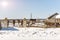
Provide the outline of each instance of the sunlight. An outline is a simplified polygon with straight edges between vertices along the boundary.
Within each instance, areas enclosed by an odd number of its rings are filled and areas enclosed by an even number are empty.
[[[2,7],[7,7],[8,6],[8,2],[4,1],[1,3]]]

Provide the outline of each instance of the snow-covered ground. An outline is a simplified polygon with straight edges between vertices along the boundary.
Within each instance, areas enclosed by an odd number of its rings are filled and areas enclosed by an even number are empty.
[[[1,30],[0,31],[0,40],[60,40],[60,28],[24,28],[14,27],[10,27],[8,28],[4,28]]]

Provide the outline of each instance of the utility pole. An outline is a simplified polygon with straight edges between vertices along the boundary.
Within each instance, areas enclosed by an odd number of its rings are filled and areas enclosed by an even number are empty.
[[[30,16],[31,16],[31,20],[32,18],[32,12]]]

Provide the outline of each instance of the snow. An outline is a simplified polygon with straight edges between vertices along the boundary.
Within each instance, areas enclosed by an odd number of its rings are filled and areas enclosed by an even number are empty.
[[[4,28],[4,29],[0,30],[0,40],[60,40],[60,28],[33,28],[33,27],[32,28],[27,28],[26,26],[25,28],[20,28],[20,27],[12,27],[12,28],[9,27],[7,28],[6,29]],[[13,29],[13,30],[12,30]],[[16,30],[15,29],[16,29]],[[15,30],[15,31],[14,31]]]
[[[7,27],[9,28],[3,27],[2,30],[5,31],[5,30],[8,31],[9,30],[13,31],[17,31],[19,30],[14,27]]]
[[[60,15],[57,15],[56,18],[60,18]]]

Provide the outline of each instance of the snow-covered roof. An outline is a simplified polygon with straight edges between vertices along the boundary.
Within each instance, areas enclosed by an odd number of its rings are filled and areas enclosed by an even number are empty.
[[[56,15],[56,18],[60,18],[60,15]]]

